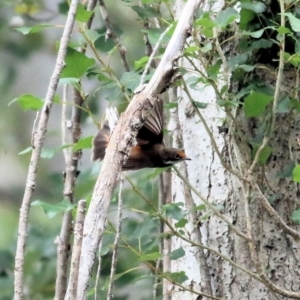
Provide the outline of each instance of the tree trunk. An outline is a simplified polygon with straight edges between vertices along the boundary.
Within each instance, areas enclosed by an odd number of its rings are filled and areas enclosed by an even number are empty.
[[[235,227],[231,227],[208,207],[196,194],[192,193],[193,204],[190,203],[190,188],[175,175],[172,180],[174,202],[178,203],[182,202],[187,213],[188,224],[183,228],[187,231],[182,236],[209,249],[204,250],[177,236],[172,239],[172,251],[181,247],[186,251],[184,257],[172,261],[172,272],[184,271],[188,279],[182,284],[187,290],[174,285],[172,299],[202,299],[195,291],[213,295],[218,298],[235,300],[248,299],[300,299],[299,257],[299,226],[292,223],[291,214],[299,205],[299,186],[283,171],[297,161],[299,146],[295,138],[299,129],[299,117],[294,112],[275,114],[274,125],[267,148],[272,150],[266,162],[254,164],[256,148],[252,141],[258,139],[257,149],[261,146],[265,139],[261,138],[259,131],[264,120],[257,118],[246,118],[243,106],[219,107],[214,87],[198,83],[197,90],[189,89],[191,98],[179,87],[178,92],[178,106],[171,114],[172,119],[169,129],[173,133],[173,147],[184,147],[186,155],[193,160],[179,166],[180,171],[193,187],[227,219]],[[278,82],[278,70],[269,66],[268,71],[255,71],[255,75],[261,82],[275,89]],[[294,68],[284,72],[279,89],[281,95],[293,90],[297,74]],[[232,93],[238,93],[235,82],[231,77],[228,83]],[[195,101],[208,104],[206,108],[200,109],[190,102]],[[219,80],[218,87],[219,92],[226,82]],[[233,50],[225,54],[227,59],[235,54]],[[223,63],[222,75],[226,78],[226,67]],[[215,151],[214,142],[217,147],[219,154]],[[205,125],[198,112],[204,117]],[[183,65],[187,67],[188,63],[184,60]],[[198,67],[203,69],[197,60]],[[173,220],[173,228],[177,220]],[[270,105],[270,115],[273,109]],[[266,133],[263,138],[269,138]]]

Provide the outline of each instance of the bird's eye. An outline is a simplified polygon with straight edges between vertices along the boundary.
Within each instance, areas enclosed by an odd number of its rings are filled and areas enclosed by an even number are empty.
[[[178,154],[177,153],[174,157],[175,160],[180,160],[181,158],[182,157]]]

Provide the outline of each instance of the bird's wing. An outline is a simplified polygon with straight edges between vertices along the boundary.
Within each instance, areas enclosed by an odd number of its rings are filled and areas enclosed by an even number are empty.
[[[155,104],[150,114],[139,131],[137,135],[137,143],[140,145],[154,144],[158,143],[162,143],[163,139],[163,101],[160,99],[158,99]]]
[[[137,170],[143,168],[152,167],[153,165],[152,161],[147,157],[147,153],[144,152],[141,146],[137,145],[132,148],[129,156],[127,160],[123,166],[122,165],[122,169],[123,171],[130,170]]]
[[[105,123],[101,129],[99,130],[97,134],[93,140],[92,155],[91,159],[94,161],[98,159],[102,160],[104,158],[107,146],[109,142],[110,138],[110,129],[107,121]]]

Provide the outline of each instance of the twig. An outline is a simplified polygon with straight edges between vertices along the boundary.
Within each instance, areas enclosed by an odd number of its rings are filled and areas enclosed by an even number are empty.
[[[171,172],[163,172],[162,177],[160,191],[159,203],[160,203],[159,209],[161,209],[162,205],[170,204],[172,201],[172,193],[171,182],[172,176]],[[171,263],[170,254],[172,250],[172,240],[167,237],[163,237],[161,243],[161,253],[163,253],[162,269],[164,273],[171,272]],[[171,296],[172,286],[169,281],[163,278],[162,282],[163,286],[162,291],[163,289],[163,300],[171,300]],[[161,228],[161,232],[167,233],[167,228],[162,220],[160,219]]]
[[[300,299],[300,294],[295,292],[293,292],[280,288],[272,282],[268,278],[265,273],[265,269],[260,261],[259,256],[257,253],[256,246],[253,238],[252,239],[248,241],[249,248],[250,250],[251,258],[256,268],[256,270],[260,278],[260,280],[265,286],[269,288],[271,292],[275,292],[283,296],[294,299]],[[246,211],[249,215],[246,219],[247,232],[249,236],[253,237],[252,222],[251,221],[250,214],[250,210],[248,206],[248,204],[250,197],[250,188],[248,188],[245,195]]]
[[[246,240],[250,240],[251,238],[239,230],[223,215],[207,200],[200,194],[194,186],[190,184],[190,183],[183,174],[179,171],[177,167],[173,166],[172,168],[174,169],[177,175],[177,176],[181,178],[185,184],[187,184],[190,189],[210,208],[213,212],[216,215],[226,223],[230,229],[231,229],[239,236],[245,239]]]
[[[300,239],[300,233],[287,225],[284,221],[278,214],[270,204],[268,200],[263,193],[257,183],[253,183],[253,188],[257,190],[257,191],[260,196],[261,201],[262,199],[262,204],[263,206],[271,216],[284,231],[290,235],[296,240],[299,241]]]
[[[123,200],[122,198],[123,186],[124,177],[125,176],[121,175],[120,184],[119,184],[118,205],[118,211],[117,222],[116,234],[113,247],[113,252],[111,266],[111,270],[109,283],[107,295],[107,300],[108,300],[112,299],[113,295],[112,291],[114,282],[114,276],[116,272],[117,258],[118,249],[118,245],[120,237],[122,221]]]
[[[195,104],[193,99],[189,92],[189,91],[184,80],[182,80],[183,86],[184,86],[184,90],[186,93],[196,113],[200,119],[211,141],[211,143],[222,165],[227,171],[231,173],[237,177],[242,181],[249,181],[244,176],[235,170],[232,169],[225,161],[222,155],[219,150],[210,128],[209,128],[205,119]]]
[[[148,73],[155,55],[164,37],[172,27],[173,25],[174,24],[170,24],[166,29],[160,36],[156,44],[155,45],[151,54],[146,65],[140,80],[140,86],[144,84],[145,82],[145,78]]]
[[[69,253],[70,238],[72,231],[72,216],[70,211],[64,213],[63,219],[57,251],[57,270],[55,294],[55,299],[62,299],[65,297],[67,286],[67,276]],[[81,124],[80,126],[83,100],[81,94],[77,89],[73,89],[74,94],[73,98],[72,115],[69,121],[67,117],[67,96],[66,87],[64,90],[62,108],[62,144],[76,144],[81,136]],[[66,170],[64,176],[64,197],[72,203],[74,202],[74,188],[78,173],[78,162],[82,154],[82,150],[74,152],[73,153],[72,148],[67,148],[63,150],[65,160]],[[89,0],[87,7],[88,10],[93,10],[96,4],[96,0]],[[93,14],[87,22],[87,27],[90,28],[93,20]],[[70,277],[68,286],[77,286],[77,282],[73,284]],[[84,54],[86,50],[86,45],[83,45],[81,49],[78,49]],[[76,294],[76,291],[71,292]]]
[[[146,48],[146,54],[149,58],[152,52],[153,52],[153,48],[150,42],[148,34],[149,33],[143,32],[143,38]],[[143,22],[143,28],[145,29],[149,29],[150,27],[148,19],[145,19]],[[141,0],[139,0],[139,6],[143,8],[144,6]],[[154,59],[151,64],[152,67],[154,68],[156,65]]]
[[[38,164],[44,139],[49,117],[50,114],[60,75],[65,64],[64,62],[68,44],[74,24],[77,7],[79,0],[72,0],[59,47],[56,63],[51,77],[38,124],[36,133],[34,135],[33,147],[28,172],[25,189],[20,212],[17,247],[15,260],[14,283],[14,300],[20,300],[23,298],[24,280],[24,258],[26,246],[27,229],[29,210],[30,212],[30,205],[36,182]]]
[[[128,64],[126,56],[127,49],[123,46],[120,40],[114,30],[107,11],[105,4],[103,0],[99,0],[100,11],[107,28],[106,35],[106,39],[111,38],[112,38],[119,51],[121,59],[121,60],[126,71],[129,72],[130,70],[129,64]]]
[[[56,275],[55,296],[55,300],[64,299],[66,293],[67,285],[68,258],[69,254],[69,250],[70,236],[72,232],[72,216],[70,211],[64,212],[61,228],[60,235],[55,239],[55,243],[57,246]],[[64,176],[64,193],[63,191],[64,198],[68,199],[73,204],[73,184],[72,159],[72,148],[64,148],[63,151],[66,166],[66,170]],[[66,145],[71,143],[71,139],[68,133],[70,129],[70,121],[66,119],[67,111],[67,107],[66,103],[67,99],[67,85],[64,85],[63,92],[62,117],[61,127],[62,135],[62,144]]]
[[[248,171],[250,175],[252,174],[254,169],[258,162],[261,153],[266,146],[269,142],[275,126],[276,118],[276,114],[277,104],[279,99],[280,93],[280,89],[282,81],[283,71],[284,65],[285,43],[285,38],[283,33],[283,38],[280,44],[279,61],[277,77],[274,96],[273,104],[272,108],[270,126],[268,132],[264,138],[262,145],[259,147],[256,153],[252,164]],[[284,27],[285,25],[285,15],[284,4],[283,0],[279,0],[280,8],[280,26]]]
[[[100,241],[98,249],[98,265],[96,275],[95,285],[94,287],[95,295],[94,299],[96,300],[100,299],[98,297],[98,292],[100,280],[101,270],[102,261],[101,252],[103,239],[100,239]],[[106,219],[105,226],[106,228],[107,222],[107,221]]]
[[[215,254],[231,264],[234,267],[244,272],[253,278],[261,282],[262,282],[262,279],[256,274],[236,263],[228,257],[220,252],[214,249],[203,244],[199,244],[188,238],[186,236],[179,233],[163,216],[159,215],[160,218],[163,218],[165,223],[170,229],[173,234],[183,240],[194,246],[199,247]]]
[[[195,204],[191,192],[191,190],[188,185],[184,183],[183,187],[184,199],[186,208],[188,212],[188,217],[189,225],[191,229],[191,239],[195,241],[196,243],[201,244],[202,240],[201,232],[198,226],[198,219],[197,214],[195,208]],[[199,268],[199,274],[201,274],[201,287],[204,292],[208,294],[212,294],[211,279],[204,251],[201,247],[197,249],[193,249],[194,255],[198,264]],[[184,149],[184,145],[182,135],[182,129],[180,126],[178,114],[177,109],[176,112],[171,114],[171,116],[174,120],[177,125],[176,129],[173,132],[173,145],[176,149],[180,147]],[[182,163],[181,166],[184,178],[188,178],[188,173],[186,163]],[[178,95],[174,94],[172,98],[176,99]]]
[[[157,215],[170,230],[171,232],[169,233],[173,234],[183,240],[192,245],[192,246],[199,247],[213,253],[227,261],[234,267],[241,270],[249,275],[253,278],[261,282],[263,282],[262,281],[258,275],[252,272],[247,269],[236,263],[228,257],[220,252],[212,248],[201,243],[197,243],[193,240],[188,238],[185,234],[182,234],[172,226],[171,222],[166,218],[162,215],[158,213]],[[134,190],[141,198],[145,200],[147,198],[146,197],[142,195],[140,191],[136,188],[132,182],[131,183]],[[139,255],[123,238],[122,241],[126,243],[135,254]],[[148,199],[147,202],[151,202]]]
[[[85,217],[86,202],[85,200],[82,200],[78,201],[77,211],[74,228],[74,242],[72,250],[71,266],[69,282],[65,298],[63,299],[68,300],[75,300],[76,298],[77,288],[78,274],[79,266],[79,262],[81,251],[81,246],[83,234],[84,219]]]
[[[176,28],[160,63],[148,85],[139,93],[135,95],[124,113],[120,118],[118,123],[111,137],[102,166],[102,168],[96,183],[88,213],[85,220],[84,235],[82,246],[82,253],[81,257],[77,296],[78,300],[85,300],[89,279],[94,262],[97,247],[104,230],[104,225],[111,197],[118,180],[121,169],[133,145],[133,141],[153,105],[157,99],[158,94],[165,88],[169,76],[173,74],[173,67],[174,63],[179,57],[182,51],[184,44],[192,25],[193,17],[194,13],[199,7],[201,0],[189,0],[186,4]]]

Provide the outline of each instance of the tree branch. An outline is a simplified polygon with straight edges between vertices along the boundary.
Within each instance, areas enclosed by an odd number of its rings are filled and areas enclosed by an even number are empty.
[[[114,42],[119,51],[121,60],[123,64],[125,71],[129,73],[130,69],[126,56],[127,50],[122,44],[120,40],[114,30],[107,11],[105,4],[103,0],[99,0],[100,11],[107,28],[106,33],[106,39],[111,38]]]
[[[78,285],[77,299],[84,299],[88,288],[88,283],[92,270],[96,253],[97,247],[103,233],[105,220],[113,191],[118,181],[122,166],[126,160],[128,154],[132,147],[134,139],[158,96],[168,84],[170,79],[170,75],[174,75],[174,65],[181,53],[184,46],[184,43],[191,30],[194,12],[198,9],[202,0],[189,0],[185,6],[175,31],[162,58],[162,60],[149,83],[144,90],[134,96],[126,111],[121,117],[111,137],[97,182],[96,182],[89,210],[86,217],[84,231]]]
[[[83,234],[84,219],[85,217],[86,201],[81,199],[78,203],[78,205],[75,223],[74,230],[74,242],[72,250],[71,266],[69,282],[66,294],[64,299],[67,300],[71,300],[76,299],[77,287],[78,274],[79,266],[79,262],[81,251],[81,246]]]
[[[38,165],[41,152],[48,122],[49,116],[51,112],[53,101],[57,88],[61,72],[65,65],[65,58],[68,44],[73,28],[77,7],[79,0],[72,0],[65,25],[60,44],[56,62],[49,84],[44,103],[40,116],[36,132],[33,133],[32,153],[29,166],[25,189],[20,212],[17,247],[15,260],[14,283],[14,300],[20,300],[23,298],[24,280],[24,260],[26,244],[28,217],[33,193],[35,189]]]

